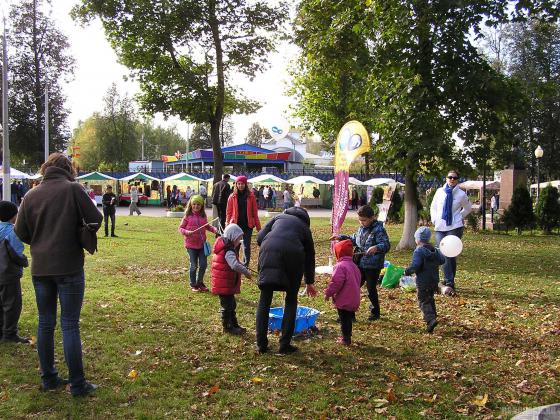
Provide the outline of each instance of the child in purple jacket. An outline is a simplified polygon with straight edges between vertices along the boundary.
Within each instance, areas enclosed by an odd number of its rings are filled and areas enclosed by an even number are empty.
[[[355,317],[355,313],[359,307],[360,299],[361,272],[352,259],[353,249],[353,245],[351,240],[347,239],[336,243],[334,247],[335,255],[337,259],[337,263],[334,267],[331,281],[325,291],[325,300],[333,299],[333,303],[337,309],[340,320],[342,336],[337,339],[338,343],[345,345],[351,345],[352,327],[352,322]]]

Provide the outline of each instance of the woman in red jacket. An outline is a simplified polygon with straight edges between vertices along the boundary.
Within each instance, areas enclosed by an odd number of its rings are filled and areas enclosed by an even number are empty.
[[[257,202],[254,193],[247,188],[247,178],[244,176],[239,176],[236,180],[234,191],[228,199],[226,213],[226,225],[233,223],[238,225],[243,231],[243,246],[245,258],[244,266],[249,267],[251,251],[251,239],[254,227],[260,232],[261,227],[258,213]]]

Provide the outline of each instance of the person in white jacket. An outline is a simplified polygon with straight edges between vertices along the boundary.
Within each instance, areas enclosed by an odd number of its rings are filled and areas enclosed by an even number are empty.
[[[446,184],[438,189],[433,198],[430,209],[431,219],[435,229],[436,244],[439,248],[439,243],[445,236],[454,235],[461,238],[463,234],[464,226],[463,219],[470,213],[472,206],[465,192],[458,187],[459,173],[455,170],[450,170],[447,175]],[[445,257],[446,260],[443,266],[444,280],[444,285],[448,286],[455,289],[456,263],[456,258]]]

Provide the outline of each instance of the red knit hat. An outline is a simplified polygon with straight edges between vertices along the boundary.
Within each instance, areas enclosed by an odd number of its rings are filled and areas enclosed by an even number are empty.
[[[240,176],[236,178],[236,183],[239,182],[246,184],[247,184],[247,177],[245,176]]]
[[[351,240],[348,239],[337,242],[334,246],[335,255],[337,259],[337,260],[343,257],[348,256],[352,256],[353,254],[353,245]]]

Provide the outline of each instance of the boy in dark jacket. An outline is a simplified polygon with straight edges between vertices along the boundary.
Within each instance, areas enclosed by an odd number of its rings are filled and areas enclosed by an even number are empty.
[[[417,296],[420,308],[423,314],[424,319],[427,325],[426,331],[431,334],[438,323],[434,297],[434,293],[438,290],[439,276],[439,265],[445,264],[445,257],[430,242],[431,232],[428,227],[419,227],[415,233],[415,237],[417,246],[413,254],[412,264],[405,270],[405,275],[409,275],[416,273]]]
[[[381,271],[384,266],[385,255],[390,249],[390,241],[382,222],[376,220],[380,209],[376,206],[372,207],[368,205],[364,205],[358,209],[358,217],[360,225],[357,232],[351,236],[343,235],[333,235],[330,239],[336,239],[341,240],[350,239],[359,252],[364,253],[357,264],[362,275],[362,284],[366,283],[370,305],[370,314],[368,318],[369,321],[377,321],[380,317],[380,307],[377,289],[378,280]]]
[[[108,185],[105,193],[102,197],[102,201],[104,221],[105,237],[109,236],[108,235],[108,220],[110,217],[111,223],[111,237],[118,237],[115,234],[115,219],[117,199],[115,194],[112,191],[112,186]]]
[[[14,231],[14,225],[17,215],[18,209],[14,203],[7,201],[0,201],[0,335],[2,342],[29,343],[28,339],[19,336],[17,327],[22,308],[21,278],[23,274],[23,268],[28,266],[27,257],[23,254],[24,246]]]

